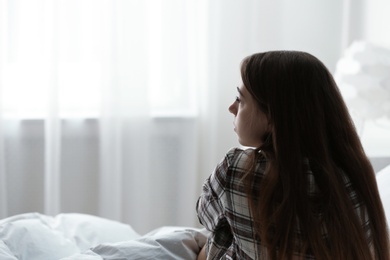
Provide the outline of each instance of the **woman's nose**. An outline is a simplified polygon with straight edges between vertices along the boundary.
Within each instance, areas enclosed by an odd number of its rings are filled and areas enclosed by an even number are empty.
[[[233,102],[229,107],[228,109],[231,114],[232,112],[232,114],[236,115],[237,111],[236,104],[238,102]]]

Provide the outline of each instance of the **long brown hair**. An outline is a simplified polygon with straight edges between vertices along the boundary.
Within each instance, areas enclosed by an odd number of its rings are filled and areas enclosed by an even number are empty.
[[[365,259],[389,259],[389,243],[387,223],[377,187],[374,171],[364,151],[346,106],[331,74],[321,61],[308,53],[293,51],[274,51],[252,55],[244,59],[241,66],[241,74],[244,85],[255,99],[259,107],[268,117],[272,129],[264,138],[264,144],[253,152],[254,157],[265,155],[269,161],[265,176],[257,189],[253,189],[254,175],[248,174],[247,190],[251,212],[254,220],[254,229],[268,258],[273,259],[290,259],[306,253],[312,254],[318,259]],[[309,185],[304,160],[308,160],[315,182],[321,195],[312,199],[308,194]],[[353,202],[347,189],[345,178],[349,180],[356,195]],[[362,209],[358,214],[354,209],[355,203],[361,203]],[[368,221],[368,230],[364,230],[363,222]],[[320,230],[324,225],[326,230]]]

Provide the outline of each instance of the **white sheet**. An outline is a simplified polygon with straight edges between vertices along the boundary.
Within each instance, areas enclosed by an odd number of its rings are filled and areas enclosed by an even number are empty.
[[[390,165],[389,165],[377,173],[376,177],[377,179],[378,188],[387,219],[388,224],[390,224]]]
[[[205,244],[208,232],[204,229],[199,229],[180,227],[164,227],[153,231],[137,239],[114,243],[106,243],[98,245],[83,253],[77,254],[61,260],[97,260],[106,259],[104,260],[125,259],[139,260],[150,259],[162,259],[167,260],[172,259],[195,260],[201,247]]]
[[[79,260],[95,259],[195,259],[200,247],[204,245],[208,233],[204,230],[194,228],[174,227],[164,227],[141,236],[128,225],[106,219],[84,214],[62,214],[52,217],[36,213],[27,213],[0,220],[0,259],[8,260],[25,259],[31,260],[58,259]]]

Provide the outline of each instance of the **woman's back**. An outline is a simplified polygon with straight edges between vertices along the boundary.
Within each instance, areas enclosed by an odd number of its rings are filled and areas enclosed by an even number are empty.
[[[252,153],[246,151],[245,160],[242,152],[230,154],[227,158],[242,158],[237,160],[224,160],[205,184],[198,209],[201,221],[214,234],[209,240],[211,255],[214,249],[221,251],[250,252],[251,243],[261,241],[261,253],[270,259],[289,259],[312,255],[317,259],[365,259],[390,259],[388,229],[373,169],[364,151],[346,106],[331,74],[320,61],[308,53],[293,51],[274,51],[254,54],[244,59],[241,65],[242,86],[237,88],[239,95],[229,109],[234,116],[234,129],[241,145],[255,148]],[[248,257],[254,258],[252,253],[247,253]],[[233,243],[236,248],[229,248]]]
[[[200,221],[203,225],[215,231],[209,241],[209,255],[210,259],[221,259],[227,255],[235,259],[266,259],[267,251],[262,247],[261,240],[254,232],[254,221],[251,215],[247,197],[247,192],[246,177],[248,176],[247,167],[253,153],[259,153],[255,168],[250,174],[253,176],[251,190],[252,194],[257,194],[267,166],[267,159],[261,153],[251,149],[244,150],[235,148],[229,150],[222,162],[218,165],[215,171],[205,183],[203,189],[202,195],[199,199],[197,207]],[[308,159],[303,161],[309,189],[308,187],[307,193],[313,204],[317,204],[317,211],[315,214],[322,225],[317,227],[321,231],[324,243],[329,244],[330,239],[327,233],[328,227],[326,222],[321,220],[325,212],[330,205],[323,205],[321,202],[322,193],[316,183],[315,175],[311,169]],[[364,204],[359,198],[352,186],[347,176],[340,172],[343,176],[345,190],[348,194],[348,198],[354,206],[354,210],[359,219],[363,229],[366,231],[367,238],[369,239],[370,231],[369,223]],[[295,232],[295,242],[297,247],[307,244],[307,241],[302,241],[301,233],[299,229],[300,224],[298,219],[296,219],[297,223]],[[315,258],[309,246],[304,252],[298,252],[293,256],[299,259],[315,259]],[[217,204],[212,207],[210,201],[214,201]]]

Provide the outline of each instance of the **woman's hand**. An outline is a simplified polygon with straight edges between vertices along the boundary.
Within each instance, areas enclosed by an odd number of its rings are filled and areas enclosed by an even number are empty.
[[[206,260],[207,257],[206,256],[205,246],[203,246],[203,247],[200,251],[198,255],[197,260]]]

